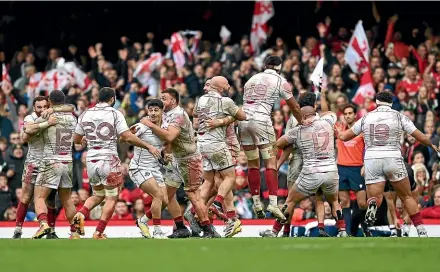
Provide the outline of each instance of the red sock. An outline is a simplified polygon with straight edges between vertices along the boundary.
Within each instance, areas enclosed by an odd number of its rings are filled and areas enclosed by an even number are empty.
[[[233,211],[227,211],[226,215],[228,219],[232,219],[236,218],[236,214],[235,210],[231,210]]]
[[[54,228],[55,227],[56,215],[56,209],[50,208],[48,208],[48,223],[51,228]]]
[[[161,219],[153,219],[153,224],[154,226],[158,226],[161,225]]]
[[[204,227],[202,226],[207,226],[211,224],[212,223],[208,220],[201,222],[201,226]]]
[[[260,170],[256,168],[249,168],[248,177],[248,182],[251,194],[252,195],[260,195],[260,185],[261,179],[260,174]]]
[[[151,208],[151,206],[153,198],[149,195],[145,198],[144,203],[145,201],[145,210],[150,210]]]
[[[318,228],[322,229],[326,228],[325,227],[324,223],[318,223]]]
[[[47,220],[47,215],[46,213],[42,213],[37,216],[37,220],[41,223],[42,222],[47,222],[48,218]]]
[[[101,233],[103,233],[106,227],[107,223],[106,221],[102,220],[101,219],[98,223],[96,230],[97,231]]]
[[[210,219],[206,221],[209,221],[211,225],[213,222],[213,218],[211,217],[212,218],[208,218]],[[202,226],[203,226],[203,225],[202,224]]]
[[[80,210],[79,212],[83,214],[86,219],[89,218],[90,210],[85,206],[83,206]]]
[[[283,225],[277,220],[276,220],[273,226],[273,231],[278,233],[281,229]]]
[[[338,220],[336,223],[336,228],[337,226],[338,230],[345,230],[345,220]]]
[[[191,214],[193,215],[197,214],[196,213],[194,206],[192,206],[190,210]]]
[[[283,232],[286,233],[290,233],[291,225],[289,224],[285,224],[284,227]]]
[[[16,219],[16,226],[18,227],[22,227],[23,225],[24,220],[26,216],[27,211],[29,204],[22,203],[21,201],[20,201],[17,208]]]
[[[267,187],[269,192],[269,195],[277,196],[278,188],[278,180],[277,171],[274,169],[267,168],[264,174],[265,174],[265,178]]]
[[[214,201],[217,202],[221,203],[223,206],[224,197],[220,195],[217,195]]]
[[[71,233],[75,233],[76,231],[75,225],[73,224],[71,224],[70,227],[70,231]]]
[[[414,225],[415,226],[422,225],[423,223],[423,221],[421,217],[420,212],[419,212],[411,216],[410,217],[410,218],[412,221]]]
[[[176,228],[180,229],[181,228],[185,228],[185,226],[183,222],[183,217],[181,216],[177,216],[179,217],[174,218],[174,222],[176,226]]]
[[[152,215],[151,210],[149,210],[144,214],[148,217],[147,218],[151,219],[152,217]]]

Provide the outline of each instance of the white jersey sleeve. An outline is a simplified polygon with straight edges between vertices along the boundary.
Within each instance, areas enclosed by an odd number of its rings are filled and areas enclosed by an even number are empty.
[[[118,135],[119,135],[128,130],[129,130],[128,126],[125,119],[123,115],[120,111],[115,111],[116,113],[116,131]]]
[[[140,123],[137,123],[136,126],[136,131],[135,135],[138,137],[139,137],[146,132],[147,128],[146,126]]]
[[[222,97],[224,110],[226,112],[233,117],[235,117],[235,116],[239,110],[239,107],[235,104],[233,100],[228,97],[224,97],[223,99]]]
[[[326,114],[321,117],[320,118],[320,119],[328,121],[333,127],[336,124],[337,118],[335,113],[331,112],[331,113]]]
[[[84,136],[85,134],[85,132],[81,121],[85,113],[84,111],[79,117],[78,120],[78,122],[75,128],[75,132],[76,134]]]
[[[289,145],[293,145],[293,147],[296,147],[296,143],[298,136],[299,127],[296,127],[292,129],[287,131],[286,134],[286,138]]]
[[[400,113],[399,113],[401,121],[402,127],[402,128],[407,134],[411,134],[415,132],[417,129],[412,121],[406,116]]]
[[[283,99],[288,100],[293,97],[292,89],[292,85],[285,79],[284,78],[280,88],[280,95]]]
[[[365,118],[364,116],[363,118],[362,118],[355,122],[354,126],[351,129],[355,135],[359,135],[361,134],[363,129],[362,126],[363,122]]]

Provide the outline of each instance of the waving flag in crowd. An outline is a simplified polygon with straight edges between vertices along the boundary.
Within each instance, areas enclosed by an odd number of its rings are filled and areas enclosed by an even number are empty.
[[[267,23],[274,15],[274,9],[272,1],[256,1],[255,3],[254,12],[251,31],[250,38],[251,51],[255,53],[259,53],[260,45],[266,40],[267,36],[267,32],[268,28]]]
[[[0,87],[3,83],[4,82],[9,82],[9,84],[12,84],[11,78],[10,78],[8,70],[5,64],[3,62],[2,67],[2,79],[0,83]]]
[[[163,60],[163,57],[161,53],[153,53],[148,59],[139,63],[134,72],[133,75],[142,85],[144,87],[148,87],[151,76],[151,73],[158,67],[159,67]]]
[[[358,105],[363,104],[367,97],[373,98],[375,95],[375,91],[373,86],[370,68],[369,61],[370,50],[368,42],[364,29],[362,25],[362,21],[359,21],[356,26],[355,30],[351,38],[347,49],[345,55],[345,59],[347,63],[350,67],[355,73],[362,74],[361,79],[360,86],[357,91],[352,101]]]
[[[78,68],[74,62],[68,62],[63,65],[60,69],[64,69],[72,78],[73,76],[73,84],[77,86],[83,91],[87,91],[91,89],[92,88],[91,81],[85,72]]]
[[[171,39],[171,47],[173,59],[175,63],[177,68],[181,68],[185,65],[186,61],[186,59],[185,55],[187,51],[187,47],[185,41],[182,36],[179,32],[176,32],[172,34]]]

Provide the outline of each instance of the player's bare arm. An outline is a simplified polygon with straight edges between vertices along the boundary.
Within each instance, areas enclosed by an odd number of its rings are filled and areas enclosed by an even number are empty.
[[[49,127],[57,124],[57,120],[55,116],[50,116],[49,119],[46,120],[42,118],[37,119],[35,123],[29,123],[25,125],[23,129],[24,133],[24,134],[28,134],[30,136],[34,135]]]
[[[286,103],[289,107],[292,113],[292,114],[298,122],[299,123],[301,123],[302,117],[299,104],[298,103],[294,97],[290,97],[292,98],[286,100]]]
[[[284,162],[288,160],[289,157],[293,150],[293,146],[292,145],[288,145],[283,151],[282,154],[279,159],[277,163],[277,169],[279,170],[281,166]]]
[[[75,150],[80,151],[85,149],[87,145],[87,143],[86,138],[82,135],[75,133],[74,132],[73,141],[75,146]]]
[[[66,104],[62,105],[58,105],[48,109],[42,112],[41,117],[48,119],[51,114],[55,112],[73,112],[75,108],[73,105],[69,104]]]
[[[156,135],[163,140],[168,143],[170,143],[176,139],[180,133],[180,129],[171,125],[167,127],[169,128],[168,129],[164,129],[158,126],[146,118],[142,118],[141,123],[150,128],[153,132]]]
[[[415,130],[411,135],[413,137],[422,144],[431,148],[436,152],[440,152],[439,151],[438,147],[431,143],[430,139],[423,133],[419,130]]]
[[[145,149],[151,153],[155,158],[159,159],[161,158],[161,154],[160,150],[159,150],[153,146],[139,139],[138,137],[128,130],[127,130],[120,134],[120,141],[122,142],[126,142],[132,145]]]
[[[288,136],[284,135],[278,139],[276,143],[278,149],[284,150],[285,148],[289,146],[289,141],[288,143],[287,137]]]
[[[352,129],[349,129],[341,133],[339,133],[338,138],[343,141],[348,141],[356,137],[357,136],[353,131]]]
[[[321,109],[321,116],[325,115],[332,112],[329,112],[329,107],[327,101],[327,90],[326,88],[322,88],[320,97]]]

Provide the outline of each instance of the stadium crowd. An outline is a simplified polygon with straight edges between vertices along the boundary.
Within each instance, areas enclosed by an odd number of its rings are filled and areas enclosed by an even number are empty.
[[[143,44],[124,36],[120,38],[120,48],[116,53],[119,59],[113,63],[108,61],[102,50],[105,44],[98,43],[89,47],[87,56],[80,56],[75,45],[64,48],[52,48],[43,59],[29,44],[18,49],[12,57],[0,52],[0,62],[7,68],[11,81],[10,85],[4,78],[0,92],[0,221],[15,221],[17,203],[21,196],[21,182],[27,147],[23,144],[20,136],[24,118],[32,109],[32,98],[27,95],[30,79],[35,73],[52,70],[61,62],[73,62],[87,74],[93,86],[86,91],[75,85],[64,88],[68,103],[74,104],[76,117],[97,103],[98,90],[106,85],[116,89],[118,100],[115,107],[123,113],[129,126],[139,121],[145,114],[148,100],[159,96],[160,90],[172,87],[179,91],[182,106],[191,118],[197,98],[203,94],[203,86],[207,78],[220,75],[227,78],[231,86],[228,96],[241,106],[243,102],[243,86],[250,77],[261,70],[262,59],[267,55],[278,55],[284,60],[282,74],[293,86],[294,96],[314,91],[309,78],[319,59],[324,58],[327,77],[327,98],[331,110],[337,114],[340,123],[345,123],[343,108],[351,102],[360,84],[360,78],[345,64],[344,55],[350,36],[350,26],[333,29],[331,19],[327,17],[325,21],[317,25],[317,32],[304,37],[296,36],[296,44],[286,44],[281,36],[276,39],[274,44],[263,44],[260,55],[252,56],[248,37],[244,36],[238,44],[231,44],[227,38],[219,41],[204,41],[201,32],[186,39],[189,48],[196,44],[198,49],[187,53],[184,67],[177,68],[172,56],[166,55],[164,60],[151,74],[150,85],[146,89],[133,74],[138,64],[147,59],[156,51],[153,45],[155,33],[147,33],[147,41]],[[440,37],[434,36],[431,29],[413,29],[411,37],[404,37],[393,28],[398,22],[398,16],[389,17],[387,33],[379,33],[375,25],[366,31],[371,50],[370,63],[375,92],[388,91],[395,95],[394,109],[401,111],[413,121],[419,129],[430,136],[433,143],[438,146],[440,142],[440,131],[438,99],[440,95]],[[405,160],[412,167],[420,195],[419,203],[424,218],[440,218],[440,182],[439,155],[408,136],[402,140],[402,150]],[[147,197],[129,178],[128,165],[134,148],[126,144],[120,144],[119,151],[125,179],[113,219],[133,219],[143,215]],[[252,208],[252,199],[247,186],[247,162],[245,154],[241,151],[236,167],[237,181],[234,190],[234,202],[240,218],[256,218]],[[74,192],[71,196],[78,211],[91,192],[85,167],[86,152],[74,151]],[[281,99],[273,108],[273,124],[278,138],[283,135],[290,115],[289,108]],[[296,208],[293,218],[299,220],[315,218],[314,198],[304,199]],[[279,205],[282,206],[287,195],[287,162],[279,170]],[[357,119],[376,107],[373,97],[368,97],[362,105],[356,105]],[[182,188],[178,192],[178,202],[184,210],[188,202]],[[262,173],[261,187],[262,197],[267,200],[268,194]],[[100,211],[98,206],[90,215],[90,219],[99,219]],[[36,217],[30,208],[26,221],[35,221]],[[60,208],[58,220],[65,219],[64,210]],[[326,208],[326,217],[331,217],[331,213]],[[163,40],[168,47],[170,40]],[[162,218],[168,218],[165,210]],[[378,24],[380,19],[375,15]],[[353,193],[351,199],[356,199]]]

